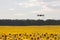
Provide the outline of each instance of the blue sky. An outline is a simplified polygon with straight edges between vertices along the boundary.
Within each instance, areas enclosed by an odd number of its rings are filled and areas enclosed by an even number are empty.
[[[60,0],[0,0],[0,19],[44,19],[42,20],[49,19],[56,19],[56,20],[60,19]],[[42,17],[37,17],[37,14],[44,14],[46,16]]]

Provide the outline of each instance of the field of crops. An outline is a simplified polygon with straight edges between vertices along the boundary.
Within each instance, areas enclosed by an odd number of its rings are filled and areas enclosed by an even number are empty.
[[[53,26],[0,26],[0,33],[25,33],[23,32],[27,33],[25,32],[29,33],[34,32],[44,33],[48,32],[49,33],[60,33],[60,25],[57,25]]]
[[[49,25],[51,26],[0,26],[0,39],[3,40],[60,40],[60,25],[54,25],[56,26]]]

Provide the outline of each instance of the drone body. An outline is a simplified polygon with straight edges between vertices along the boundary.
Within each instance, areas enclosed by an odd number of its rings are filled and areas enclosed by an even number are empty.
[[[43,14],[39,14],[36,16],[45,16]]]

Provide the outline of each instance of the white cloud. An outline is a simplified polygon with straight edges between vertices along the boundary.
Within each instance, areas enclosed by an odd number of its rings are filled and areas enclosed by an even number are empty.
[[[50,6],[60,6],[60,4],[53,4]]]
[[[55,12],[60,12],[60,10],[56,9],[48,8],[48,7],[44,9],[39,12],[44,13]]]
[[[35,13],[39,14],[40,12],[40,10],[36,10],[31,13]]]
[[[31,7],[38,6],[42,6],[47,5],[47,2],[40,1],[36,0],[29,0],[29,1],[17,3],[16,4],[22,7],[28,8]]]
[[[18,5],[26,8],[31,7],[36,5],[33,3],[18,3]]]
[[[41,10],[37,10],[33,11],[33,13],[42,14],[53,12],[60,12],[60,8],[58,11],[58,9],[54,9],[47,7],[42,8]]]
[[[59,12],[59,10],[53,9],[48,7],[49,4],[47,2],[34,0],[29,0],[28,2],[20,3],[17,4],[19,5],[26,8],[35,6],[39,6],[43,8],[42,9],[33,11],[33,13],[40,13],[51,12]],[[51,6],[59,6],[60,4],[51,4]]]
[[[36,2],[38,0],[29,0],[29,2]]]
[[[26,2],[17,3],[17,5],[21,6],[26,8],[36,6],[40,6],[39,2],[36,0],[30,0]]]
[[[38,13],[44,13],[49,12],[47,13],[52,12],[60,12],[60,9],[54,9],[50,7],[48,7],[49,3],[45,2],[41,2],[40,5],[41,3],[42,9],[38,11],[41,11]],[[53,5],[53,3],[49,5],[52,6],[60,6],[60,4],[59,4],[55,2]]]
[[[15,9],[11,8],[12,9],[8,9],[12,11]]]
[[[50,6],[60,6],[60,1],[54,1],[50,3]]]
[[[59,10],[48,8],[48,9],[44,11],[49,13],[50,12],[60,12],[60,10]]]
[[[24,4],[22,3],[17,3],[17,5],[21,5],[20,6]]]
[[[27,14],[17,13],[13,15],[17,16],[25,16]]]

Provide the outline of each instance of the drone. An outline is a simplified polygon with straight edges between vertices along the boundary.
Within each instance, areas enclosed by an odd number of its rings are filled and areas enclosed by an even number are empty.
[[[43,14],[39,14],[36,16],[45,16]]]

